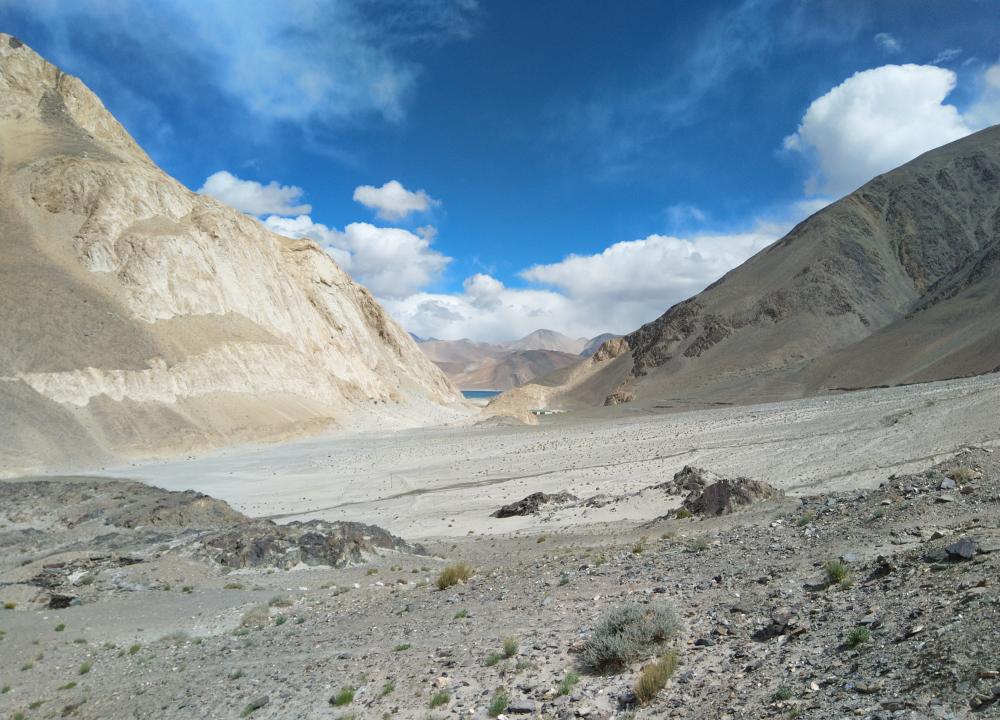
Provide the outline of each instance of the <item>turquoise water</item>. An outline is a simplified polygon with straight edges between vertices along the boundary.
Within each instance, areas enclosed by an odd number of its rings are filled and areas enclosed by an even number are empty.
[[[465,398],[470,399],[490,399],[500,394],[500,391],[488,390],[463,390],[462,392]]]

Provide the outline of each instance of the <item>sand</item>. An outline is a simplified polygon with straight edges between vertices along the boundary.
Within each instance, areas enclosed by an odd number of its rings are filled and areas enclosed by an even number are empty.
[[[643,493],[606,506],[525,518],[495,519],[489,515],[501,505],[537,491],[569,491],[580,497],[629,495],[668,478],[687,464],[764,480],[794,495],[876,486],[894,472],[904,472],[942,458],[964,446],[996,447],[1000,439],[1000,377],[990,376],[745,407],[730,407],[660,415],[615,409],[592,418],[569,414],[543,418],[538,426],[469,425],[386,432],[356,432],[273,445],[244,446],[199,456],[113,468],[101,474],[133,478],[174,491],[192,488],[227,501],[245,514],[283,519],[348,519],[379,525],[410,540],[464,536],[470,533],[502,533],[655,518],[664,512],[663,502],[650,503]]]

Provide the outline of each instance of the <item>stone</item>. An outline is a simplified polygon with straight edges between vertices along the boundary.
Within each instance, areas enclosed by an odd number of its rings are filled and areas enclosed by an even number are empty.
[[[944,549],[950,558],[958,560],[968,560],[973,558],[976,554],[978,550],[978,542],[968,538],[964,538],[948,546]]]
[[[244,714],[248,714],[264,707],[269,703],[269,696],[264,695],[253,699],[249,702],[244,710]]]
[[[711,516],[730,514],[740,507],[784,496],[781,491],[765,483],[747,478],[740,477],[735,479],[722,479],[700,491],[693,491],[684,501],[683,506],[692,513],[700,515]]]
[[[512,714],[533,714],[536,710],[536,704],[534,701],[527,699],[519,699],[508,704],[506,711]]]
[[[577,497],[567,492],[551,494],[535,492],[515,502],[503,506],[492,514],[493,517],[502,518],[538,514],[542,505],[553,503],[560,504],[576,501]]]

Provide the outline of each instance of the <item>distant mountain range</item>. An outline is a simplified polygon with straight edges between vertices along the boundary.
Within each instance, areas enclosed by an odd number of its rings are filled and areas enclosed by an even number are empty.
[[[921,382],[1000,371],[1000,125],[931,151],[875,179],[799,224],[791,232],[695,296],[668,309],[661,317],[624,337],[607,341],[589,360],[556,371],[496,402],[515,411],[541,406],[561,408],[627,403],[661,408],[781,400],[856,388]]]
[[[464,390],[508,390],[554,370],[569,366],[591,355],[606,340],[616,336],[607,333],[591,338],[573,338],[551,330],[540,329],[516,341],[495,344],[471,341],[467,339],[452,341],[414,337],[422,351],[443,370],[457,387]]]

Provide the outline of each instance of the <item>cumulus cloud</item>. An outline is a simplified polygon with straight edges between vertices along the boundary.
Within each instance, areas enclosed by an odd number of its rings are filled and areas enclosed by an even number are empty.
[[[420,228],[416,234],[400,228],[384,228],[365,223],[350,223],[342,232],[313,221],[309,216],[302,215],[293,218],[270,216],[263,221],[266,226],[278,233],[290,237],[311,237],[328,251],[341,266],[379,298],[386,300],[404,297],[419,292],[435,282],[452,259],[430,247],[436,231],[433,227]]]
[[[510,340],[545,326],[573,335],[591,337],[606,331],[625,333],[662,314],[669,306],[696,293],[733,267],[775,240],[784,231],[784,227],[764,227],[745,233],[729,235],[700,235],[687,239],[657,235],[638,240],[616,243],[598,254],[569,256],[560,262],[533,266],[519,275],[533,287],[514,288],[487,274],[476,274],[464,280],[462,292],[450,294],[420,293],[386,302],[387,310],[410,330],[418,335],[452,339],[467,337],[479,340]]]
[[[874,40],[885,54],[895,54],[901,51],[901,44],[894,36],[886,32],[879,32],[874,36]]]
[[[979,79],[979,93],[977,99],[966,112],[965,117],[972,128],[979,129],[1000,122],[1000,62],[986,68]]]
[[[805,154],[817,164],[817,171],[807,184],[806,192],[813,195],[818,191],[834,195],[850,192],[874,176],[900,165],[926,151],[967,135],[973,130],[955,106],[943,102],[956,85],[956,73],[940,67],[907,64],[885,66],[859,72],[811,103],[795,132],[784,140],[784,149]]]
[[[275,180],[265,185],[255,181],[241,179],[226,171],[219,171],[209,176],[197,192],[211,196],[242,212],[257,216],[268,214],[285,215],[308,214],[311,210],[311,204],[296,204],[304,193],[300,187],[279,185]]]
[[[367,207],[376,210],[379,218],[392,222],[401,220],[413,212],[424,212],[441,203],[430,197],[424,190],[412,191],[407,190],[401,183],[395,180],[391,180],[377,188],[370,185],[363,185],[356,188],[353,194],[353,200]]]

